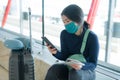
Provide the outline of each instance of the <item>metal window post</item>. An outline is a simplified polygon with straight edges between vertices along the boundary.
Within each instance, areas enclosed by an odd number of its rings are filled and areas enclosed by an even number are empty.
[[[109,62],[111,51],[111,42],[112,38],[113,26],[113,20],[114,10],[115,4],[115,0],[109,0],[109,5],[108,18],[107,30],[106,43],[106,47],[105,54],[106,52],[105,57],[105,62]]]
[[[44,38],[44,0],[42,0],[42,35]],[[44,41],[42,39],[42,43],[44,46]]]

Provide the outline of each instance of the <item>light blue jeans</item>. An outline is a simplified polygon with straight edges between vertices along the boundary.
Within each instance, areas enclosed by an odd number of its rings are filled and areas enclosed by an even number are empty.
[[[46,75],[45,80],[95,80],[95,71],[87,70],[77,70],[73,69],[69,70],[67,65],[63,64],[54,64],[54,65],[50,67]]]

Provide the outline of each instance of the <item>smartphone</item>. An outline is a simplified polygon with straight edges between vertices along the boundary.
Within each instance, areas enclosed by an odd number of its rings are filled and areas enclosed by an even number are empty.
[[[45,37],[40,37],[49,45],[51,45],[51,48],[55,48],[58,49]]]

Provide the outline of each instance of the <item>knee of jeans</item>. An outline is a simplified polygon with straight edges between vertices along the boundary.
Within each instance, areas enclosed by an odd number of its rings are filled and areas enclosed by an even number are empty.
[[[78,71],[74,69],[71,69],[69,72],[69,76],[77,76],[78,75]],[[80,75],[80,70],[79,73]]]
[[[69,79],[72,80],[74,79],[79,80],[77,79],[81,80],[82,78],[82,71],[80,71],[82,70],[78,71],[74,69],[71,69],[69,72]]]
[[[48,71],[50,72],[54,72],[60,69],[62,65],[56,64],[55,64],[51,66]]]
[[[52,72],[56,69],[57,65],[52,65],[48,70],[48,72]]]
[[[72,68],[69,72],[69,74],[73,75],[73,74],[77,75],[75,74],[82,74],[82,70],[78,70],[80,71],[73,69]]]

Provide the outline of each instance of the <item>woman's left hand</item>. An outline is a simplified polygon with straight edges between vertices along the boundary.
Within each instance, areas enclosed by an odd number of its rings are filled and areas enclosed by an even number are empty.
[[[71,64],[70,66],[76,70],[80,70],[81,69],[83,65],[77,64]]]

